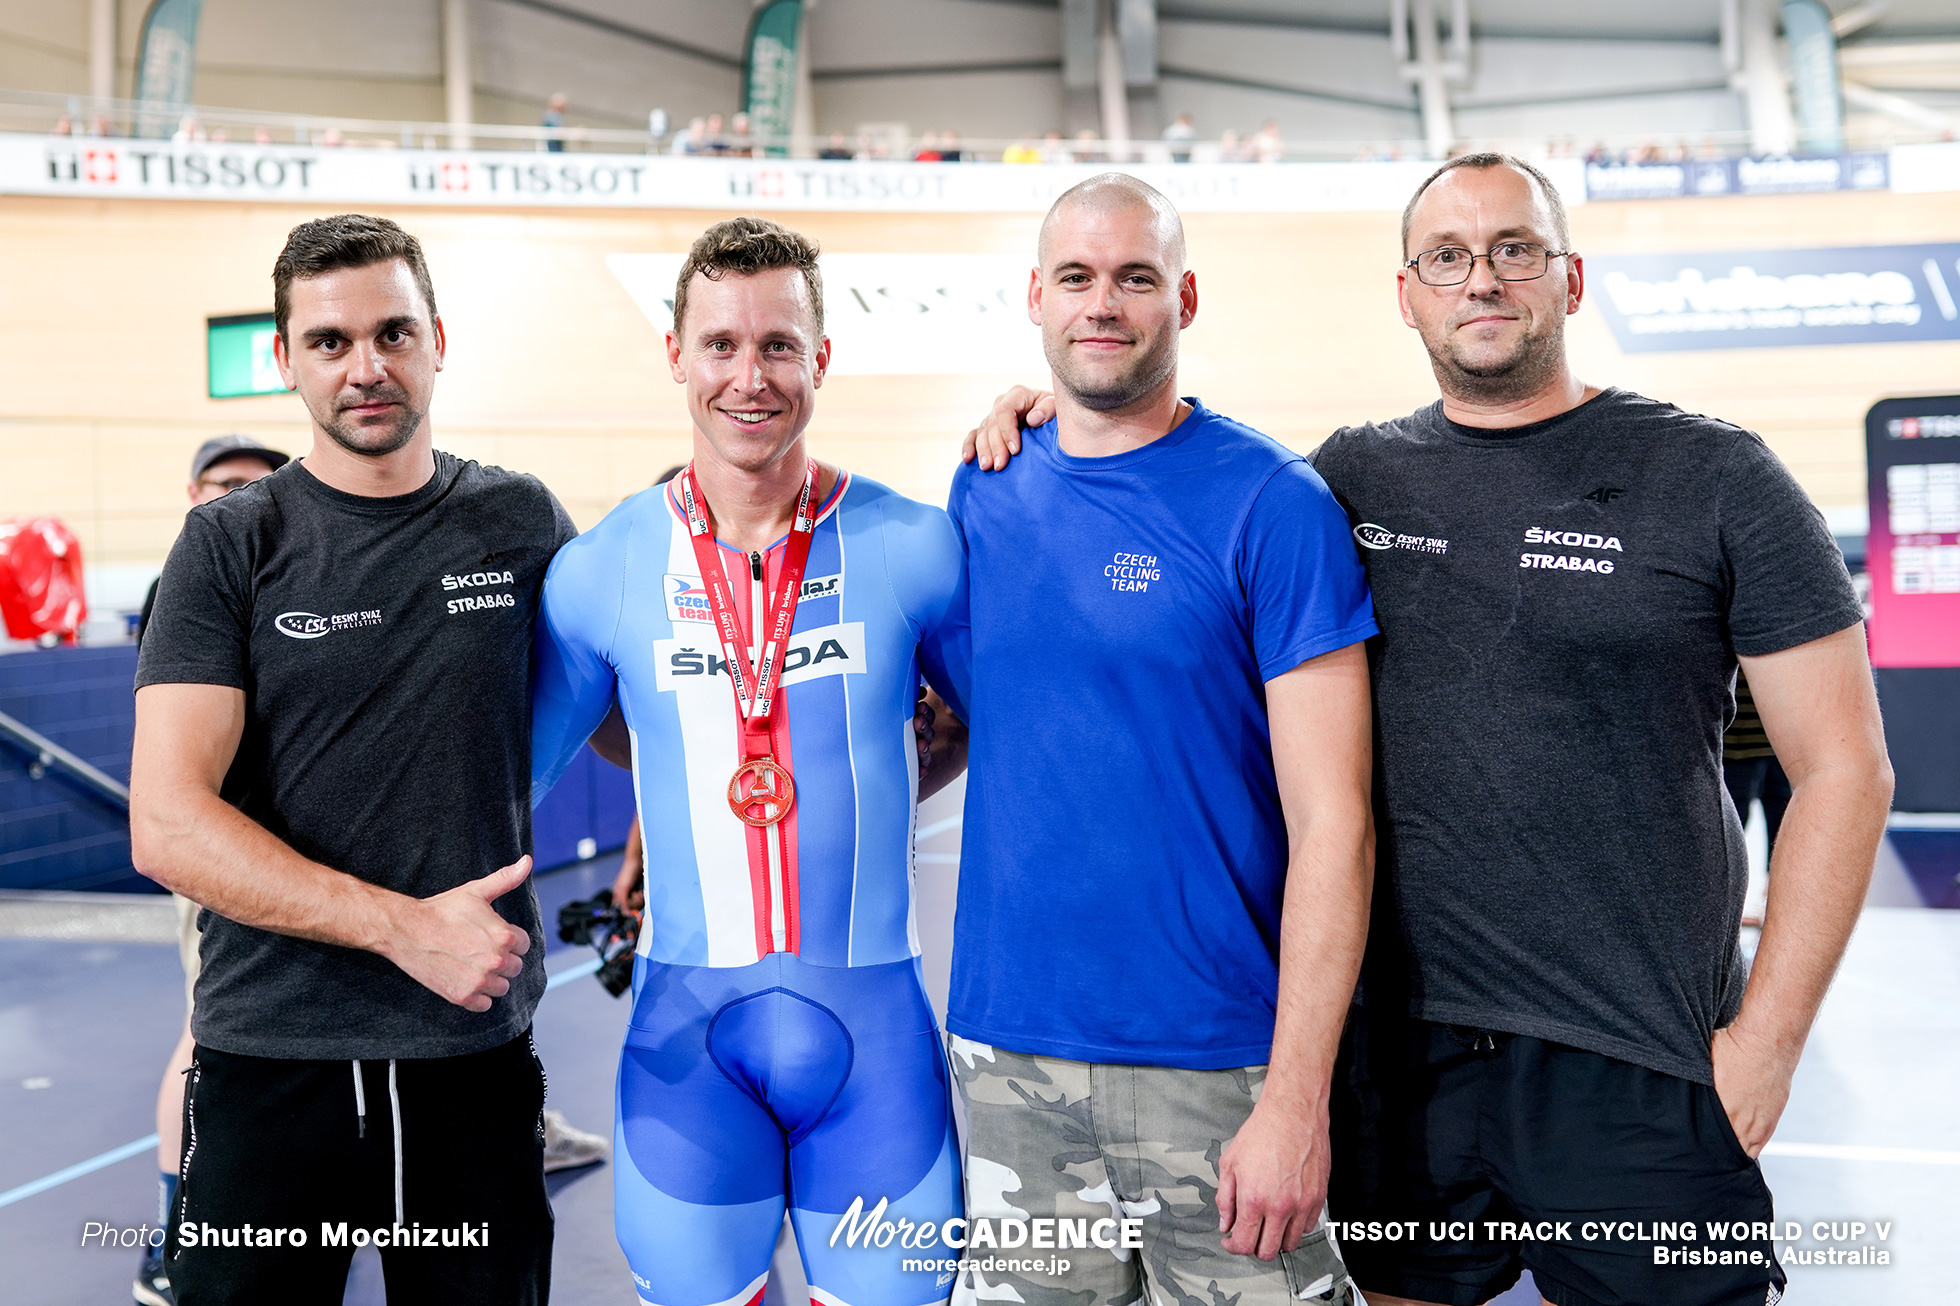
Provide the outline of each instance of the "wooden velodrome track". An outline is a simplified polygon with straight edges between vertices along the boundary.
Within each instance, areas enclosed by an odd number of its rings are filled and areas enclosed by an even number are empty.
[[[157,565],[180,527],[187,453],[208,434],[239,429],[297,454],[309,443],[304,414],[295,398],[206,399],[203,318],[270,306],[270,265],[289,227],[324,210],[296,205],[0,198],[0,518],[53,513],[77,529],[91,564]],[[700,212],[390,210],[426,243],[451,349],[433,413],[440,448],[541,475],[584,527],[685,453],[687,426],[679,389],[667,377],[656,332],[603,264],[609,253],[681,251],[715,214]],[[1425,357],[1394,309],[1395,214],[1194,215],[1186,220],[1202,306],[1184,341],[1182,389],[1302,450],[1341,424],[1406,412],[1435,396]],[[1960,376],[1960,342],[1621,355],[1598,312],[1581,312],[1569,329],[1577,367],[1590,381],[1619,384],[1760,430],[1823,506],[1855,505],[1864,498],[1862,413],[1879,396],[1951,390]],[[1573,210],[1575,244],[1589,253],[1809,247],[1960,239],[1960,208],[1949,195],[1844,194],[1599,203]],[[834,377],[824,388],[812,432],[819,452],[920,498],[941,502],[959,438],[1003,383],[1041,377]],[[779,214],[836,252],[1032,254],[1034,215]]]

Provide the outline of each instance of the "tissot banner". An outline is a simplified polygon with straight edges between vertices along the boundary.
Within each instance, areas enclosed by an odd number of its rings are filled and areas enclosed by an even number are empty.
[[[1585,260],[1590,300],[1601,310],[1623,351],[1641,352],[1960,339],[1960,243],[1643,255],[1598,255]]]
[[[694,209],[721,211],[1044,212],[1064,190],[1108,166],[834,161],[722,157],[691,159],[660,155],[383,149],[10,135],[0,134],[0,193],[106,198],[278,201],[322,207],[367,203],[472,207]],[[1418,162],[1194,165],[1142,164],[1125,168],[1160,189],[1184,212],[1398,211],[1434,165]],[[1556,160],[1547,165],[1556,185],[1569,196],[1584,188],[1576,161]]]

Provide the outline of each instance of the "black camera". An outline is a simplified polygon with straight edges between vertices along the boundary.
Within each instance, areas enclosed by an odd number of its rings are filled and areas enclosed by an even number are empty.
[[[562,942],[595,948],[602,960],[596,978],[616,998],[631,987],[633,962],[642,913],[615,904],[609,887],[586,899],[569,902],[560,907],[558,915],[558,936]]]

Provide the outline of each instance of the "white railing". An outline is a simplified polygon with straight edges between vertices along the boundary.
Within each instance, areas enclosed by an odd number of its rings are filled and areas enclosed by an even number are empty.
[[[812,158],[841,147],[847,157],[884,161],[916,158],[941,133],[914,134],[900,125],[882,124],[836,140],[826,136],[804,139],[721,136],[704,140],[698,150],[676,145],[690,134],[685,125],[661,134],[626,128],[379,120],[198,105],[172,115],[177,139],[297,144],[320,148],[450,149],[542,151],[552,147],[577,152],[737,155],[785,152]],[[1178,142],[1037,138],[962,138],[956,147],[965,161],[1094,162],[1199,163],[1421,159],[1426,149],[1419,140],[1263,140],[1255,133],[1229,141],[1216,138]],[[1611,161],[1672,161],[1748,153],[1746,131],[1713,131],[1684,137],[1625,132],[1591,139],[1498,138],[1461,141],[1459,149],[1500,149],[1533,157],[1586,157],[1597,151]],[[126,100],[97,101],[81,95],[0,90],[0,131],[118,137],[132,135],[132,124],[156,119],[156,109]],[[1851,149],[1877,149],[1939,137],[1938,131],[1900,124],[1896,130],[1846,142]]]

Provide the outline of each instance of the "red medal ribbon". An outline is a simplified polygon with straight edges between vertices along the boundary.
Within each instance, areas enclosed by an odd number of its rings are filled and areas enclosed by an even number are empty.
[[[768,730],[814,530],[819,468],[811,458],[788,536],[785,559],[776,585],[768,600],[760,657],[751,665],[748,652],[749,641],[737,613],[691,463],[679,477],[683,507],[689,523],[692,544],[727,663],[744,737],[744,759],[769,755]]]
[[[758,904],[756,925],[758,954],[797,950],[800,942],[795,869],[795,784],[789,768],[777,760],[778,728],[783,751],[789,747],[785,724],[774,710],[817,517],[820,474],[816,461],[807,459],[806,476],[788,535],[783,565],[766,603],[752,602],[751,620],[762,632],[754,662],[749,658],[750,641],[739,617],[692,463],[677,479],[693,548],[731,682],[737,715],[739,763],[727,789],[730,809],[746,825],[752,889]],[[761,553],[750,558],[751,581],[760,579]]]

